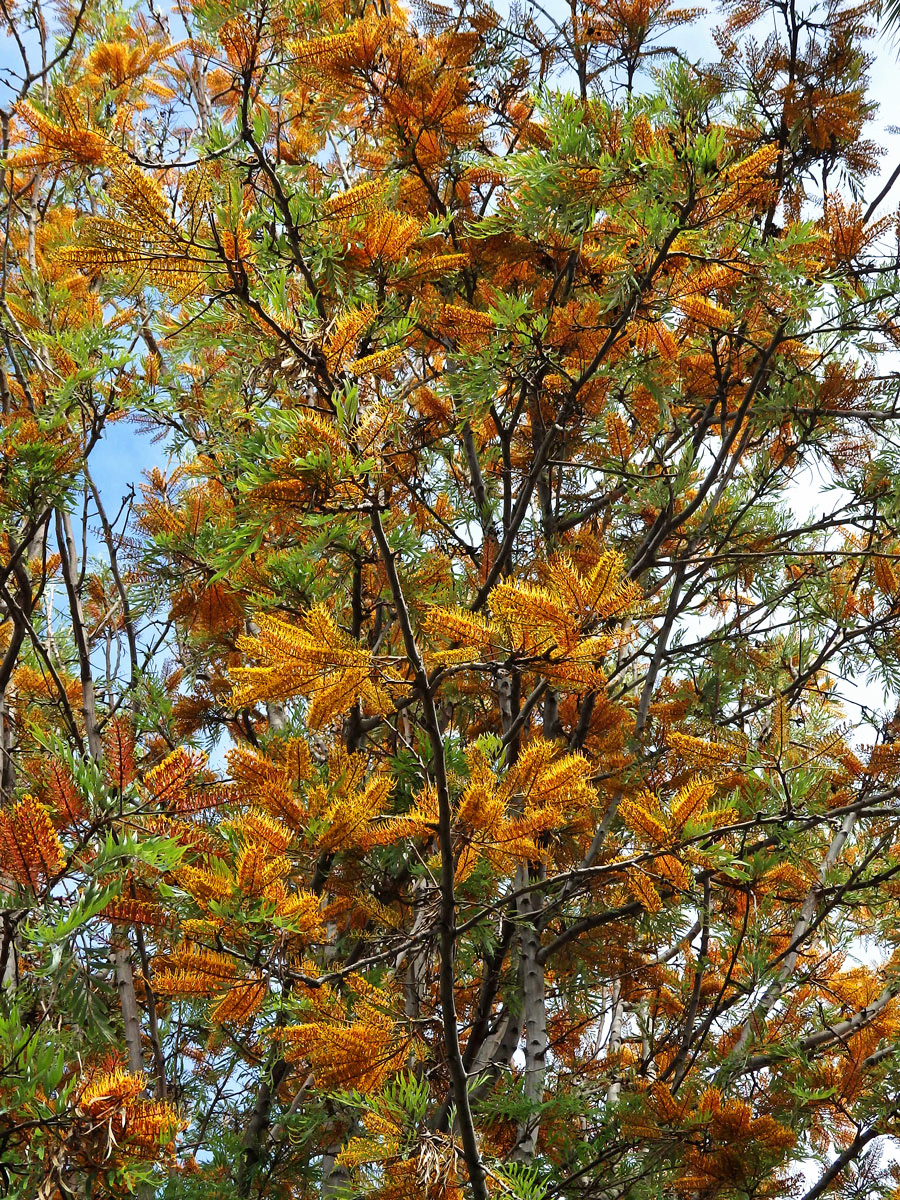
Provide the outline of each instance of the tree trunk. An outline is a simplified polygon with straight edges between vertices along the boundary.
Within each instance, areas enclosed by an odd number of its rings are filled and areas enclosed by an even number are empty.
[[[548,1045],[544,965],[540,960],[540,914],[542,906],[539,892],[528,892],[518,899],[518,912],[521,923],[519,936],[520,954],[520,981],[522,996],[522,1019],[525,1041],[524,1091],[531,1108],[527,1119],[519,1125],[515,1155],[517,1161],[530,1162],[536,1151],[541,1119],[539,1108],[542,1102]],[[543,878],[543,870],[522,866],[517,873],[516,889]]]
[[[69,604],[74,640],[78,656],[82,695],[82,709],[89,752],[94,761],[101,762],[103,758],[103,742],[97,717],[89,646],[80,595],[77,551],[69,517],[63,510],[57,510],[56,527],[62,572]],[[129,946],[127,940],[112,943],[110,953],[123,1021],[129,1070],[136,1073],[143,1070],[140,1023]]]

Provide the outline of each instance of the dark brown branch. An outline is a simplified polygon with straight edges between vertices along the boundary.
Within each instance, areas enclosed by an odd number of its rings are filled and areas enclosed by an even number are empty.
[[[415,685],[422,702],[424,724],[431,745],[434,775],[439,807],[439,832],[441,859],[440,953],[440,994],[443,1035],[466,1166],[474,1200],[487,1200],[487,1189],[470,1106],[466,1071],[460,1048],[455,996],[455,979],[456,905],[454,889],[455,865],[452,844],[452,811],[441,730],[426,669],[418,648],[403,590],[396,568],[394,552],[390,548],[376,503],[371,509],[371,525],[388,579],[409,662],[414,672]]]

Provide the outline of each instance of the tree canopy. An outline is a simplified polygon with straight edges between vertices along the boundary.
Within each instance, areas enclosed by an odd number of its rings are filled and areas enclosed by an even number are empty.
[[[729,0],[714,14],[660,0],[571,0],[568,6],[495,9],[485,0],[176,0],[176,5],[3,1],[8,39],[2,133],[0,332],[0,1191],[22,1200],[119,1197],[236,1200],[740,1200],[899,1197],[900,1077],[900,541],[898,220],[867,134],[872,3]],[[106,476],[111,445],[143,460],[124,496]],[[701,27],[716,27],[710,51],[694,53]]]

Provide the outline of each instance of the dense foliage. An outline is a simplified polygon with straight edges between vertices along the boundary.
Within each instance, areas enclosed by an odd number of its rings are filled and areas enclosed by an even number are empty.
[[[900,342],[897,221],[872,182],[880,151],[865,140],[870,4],[734,0],[717,17],[714,62],[691,53],[693,12],[660,0],[573,0],[565,13],[365,0],[198,0],[171,10],[84,0],[49,13],[32,1],[3,7],[8,27],[0,279],[0,1190],[13,1197],[302,1198],[628,1200],[900,1195],[889,1149],[900,1134],[900,717],[860,704],[851,682],[890,698],[900,684],[900,483],[891,348]],[[129,437],[149,468],[122,499],[94,464]]]

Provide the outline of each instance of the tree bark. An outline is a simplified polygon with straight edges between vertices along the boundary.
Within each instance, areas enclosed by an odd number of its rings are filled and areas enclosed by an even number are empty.
[[[540,1122],[539,1106],[542,1102],[548,1045],[546,1011],[545,969],[540,957],[541,938],[539,921],[542,907],[540,891],[529,891],[518,898],[520,960],[519,964],[522,999],[522,1019],[525,1041],[524,1093],[531,1107],[530,1115],[519,1125],[514,1155],[517,1161],[530,1162],[536,1153]],[[544,871],[531,869],[526,865],[519,868],[516,878],[517,890],[544,876]]]
[[[82,710],[89,753],[97,763],[103,760],[103,743],[97,716],[89,646],[80,595],[78,557],[69,515],[61,509],[56,511],[56,529],[63,577],[69,604],[74,640],[78,657],[82,694]],[[136,1073],[143,1070],[140,1023],[129,947],[126,941],[112,943],[110,953],[123,1022],[129,1070]]]

